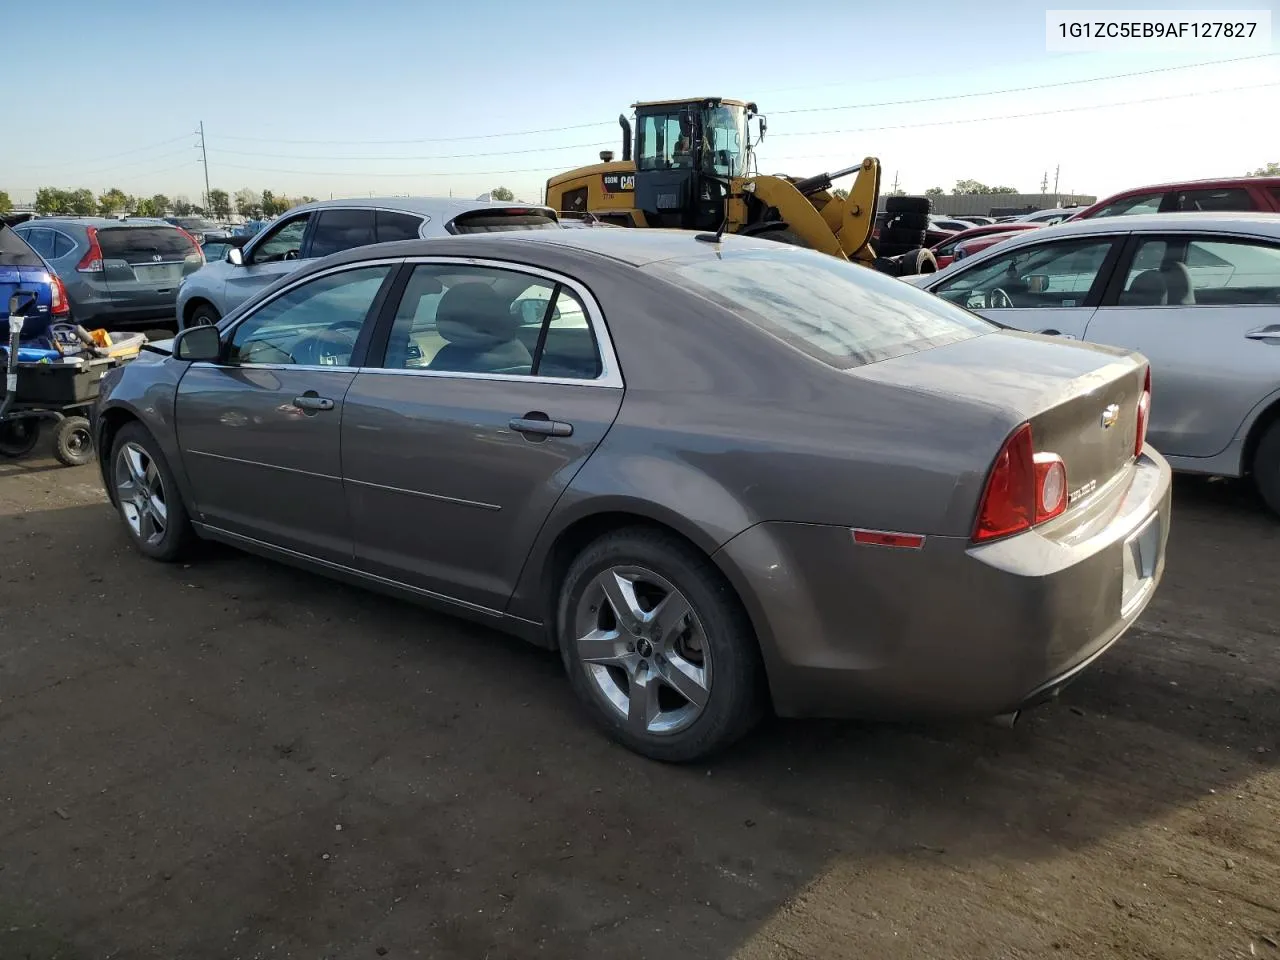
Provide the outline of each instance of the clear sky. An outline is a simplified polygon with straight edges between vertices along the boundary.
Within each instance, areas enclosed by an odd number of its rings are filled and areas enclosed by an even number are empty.
[[[0,188],[24,202],[42,185],[199,198],[204,182],[194,130],[204,121],[211,185],[231,192],[244,187],[292,195],[475,194],[501,184],[534,201],[548,174],[595,161],[600,148],[619,146],[616,117],[636,100],[715,95],[755,100],[769,121],[759,169],[803,176],[879,156],[886,179],[911,193],[969,178],[1035,193],[1060,164],[1059,190],[1102,195],[1147,182],[1241,173],[1280,158],[1280,55],[1225,62],[1231,52],[1048,54],[1043,3],[959,0],[738,0],[734,2],[537,0],[359,0],[9,0],[2,19],[10,50],[0,116]],[[1095,8],[1267,8],[1280,29],[1277,0],[1126,3],[1076,3]],[[1187,69],[998,94],[939,99],[1183,66]]]

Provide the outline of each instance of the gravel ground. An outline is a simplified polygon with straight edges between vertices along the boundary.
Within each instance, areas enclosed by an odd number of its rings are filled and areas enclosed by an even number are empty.
[[[479,628],[216,547],[187,567],[152,564],[132,552],[89,467],[69,470],[39,456],[0,466],[0,960],[118,958],[737,958],[1280,958],[1280,589],[1280,529],[1242,484],[1179,479],[1166,582],[1139,625],[1056,703],[1032,712],[1011,732],[983,724],[917,727],[776,721],[714,764],[676,769],[644,761],[604,741],[582,722],[554,656]]]

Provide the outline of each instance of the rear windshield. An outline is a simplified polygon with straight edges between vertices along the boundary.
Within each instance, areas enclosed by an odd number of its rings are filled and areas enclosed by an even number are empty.
[[[450,223],[450,231],[459,234],[524,230],[560,229],[559,222],[553,217],[543,213],[524,211],[514,211],[507,213],[496,210],[484,210],[460,215]]]
[[[43,267],[43,261],[21,237],[7,225],[0,223],[0,265],[11,266],[22,266]],[[7,336],[7,330],[3,333]]]
[[[217,231],[223,229],[220,225],[213,221],[199,218],[178,218],[177,225],[188,231],[197,231],[201,232],[212,231]]]
[[[780,340],[836,368],[845,369],[897,357],[973,337],[1000,329],[987,321],[888,275],[822,253],[780,246],[778,250],[737,251],[724,257],[660,263],[649,268],[708,298]]]
[[[98,230],[97,236],[104,258],[125,260],[130,263],[153,262],[158,255],[162,261],[181,260],[194,253],[192,240],[172,227],[149,226],[126,228],[108,228]]]

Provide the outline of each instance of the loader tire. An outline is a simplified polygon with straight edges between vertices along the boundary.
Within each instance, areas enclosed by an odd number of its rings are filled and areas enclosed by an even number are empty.
[[[759,238],[801,247],[809,248],[810,246],[804,239],[797,234],[789,230],[770,230],[753,235]]]
[[[886,199],[885,210],[891,214],[900,213],[929,214],[931,210],[931,198],[924,196],[892,196]]]
[[[915,246],[908,244],[880,243],[875,243],[874,248],[879,258],[884,258],[895,257],[907,252]]]
[[[927,230],[930,225],[929,215],[917,213],[900,213],[893,216],[886,225],[890,227],[901,228],[923,231]]]
[[[937,272],[938,268],[936,257],[928,248],[921,247],[909,251],[898,258],[900,265],[899,276],[910,276],[920,274],[929,274]]]

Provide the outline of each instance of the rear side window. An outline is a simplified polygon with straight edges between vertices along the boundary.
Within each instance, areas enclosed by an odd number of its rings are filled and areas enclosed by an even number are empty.
[[[61,258],[71,253],[75,249],[76,245],[74,241],[67,235],[56,231],[51,231],[53,234],[53,256],[56,258]]]
[[[721,258],[656,264],[649,268],[717,303],[780,340],[836,368],[845,369],[905,355],[995,331],[995,325],[912,286],[871,269],[811,251],[785,249],[743,252]]]
[[[22,237],[35,252],[47,260],[54,257],[53,249],[54,245],[54,233],[48,229],[34,228],[23,232]]]
[[[561,229],[558,222],[554,217],[542,212],[512,208],[506,211],[500,208],[493,210],[480,210],[459,215],[449,225],[450,232],[460,234],[511,231],[517,230]]]
[[[1149,214],[1158,212],[1164,195],[1163,191],[1129,196],[1112,202],[1091,215],[1095,217]]]
[[[97,235],[104,259],[123,260],[131,264],[139,263],[182,260],[189,256],[198,255],[198,249],[191,238],[170,227],[149,226],[143,227],[98,229]]]
[[[1280,210],[1280,186],[1272,186],[1268,188],[1270,196],[1277,210]]]
[[[1176,194],[1173,210],[1181,212],[1188,211],[1212,212],[1217,211],[1249,211],[1255,209],[1255,205],[1248,191],[1242,188],[1225,188],[1181,191]]]
[[[310,258],[320,258],[342,251],[375,243],[375,211],[367,209],[329,209],[320,212],[311,242],[309,254]]]
[[[413,239],[418,238],[422,222],[422,217],[408,214],[384,211],[376,211],[376,230],[377,242],[382,243]]]

